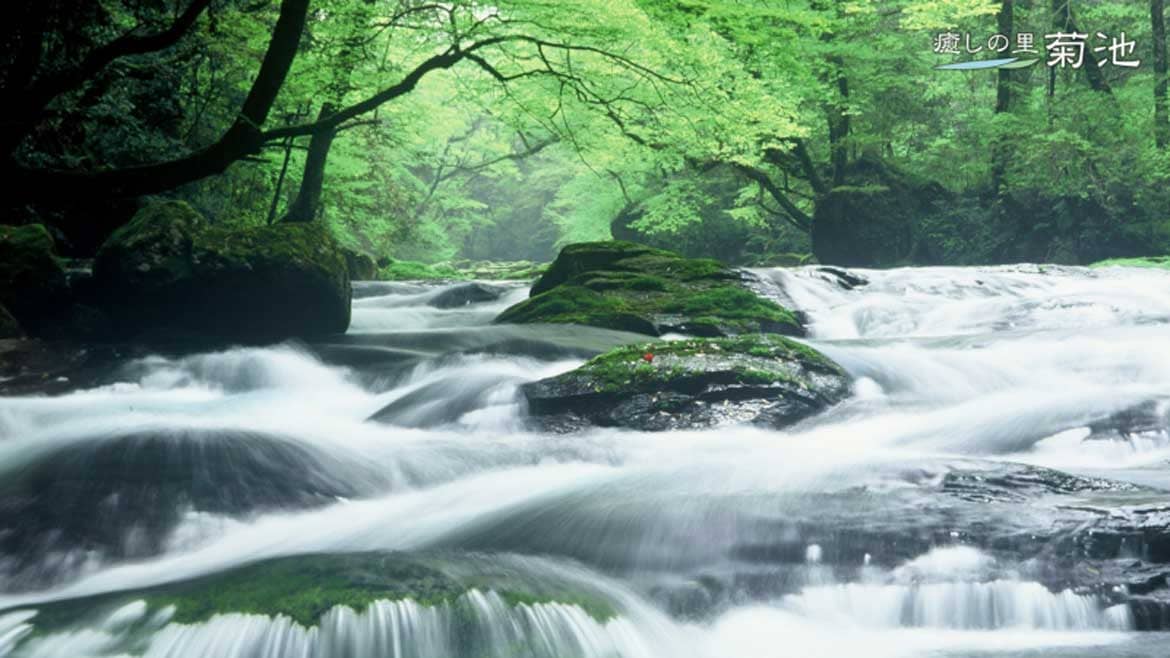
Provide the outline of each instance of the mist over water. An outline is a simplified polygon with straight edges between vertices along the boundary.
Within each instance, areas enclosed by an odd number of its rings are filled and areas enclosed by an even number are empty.
[[[763,289],[808,316],[811,343],[854,375],[854,396],[836,408],[785,431],[738,427],[654,434],[607,429],[558,436],[526,431],[519,385],[568,370],[631,335],[579,327],[490,325],[497,312],[527,295],[517,284],[493,300],[436,307],[451,286],[358,283],[350,335],[329,344],[240,348],[173,359],[153,357],[125,365],[106,386],[55,397],[0,398],[0,656],[317,657],[427,656],[912,657],[1164,656],[1167,636],[1136,632],[1140,621],[1110,593],[1080,586],[1058,561],[1069,535],[1105,516],[1164,506],[1170,486],[1170,274],[1156,270],[1021,266],[853,271],[867,282],[850,288],[819,267],[755,271]],[[316,625],[241,611],[186,624],[134,593],[276,557],[366,552],[437,553],[536,579],[591,587],[614,611],[600,617],[575,602],[518,602],[487,586],[440,604],[403,600],[329,609]],[[128,601],[61,621],[54,604],[123,591]],[[1118,549],[1117,556],[1144,557],[1137,545]]]

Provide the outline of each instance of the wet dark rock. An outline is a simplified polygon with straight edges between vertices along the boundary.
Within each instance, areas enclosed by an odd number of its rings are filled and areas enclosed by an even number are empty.
[[[71,341],[57,341],[0,339],[0,395],[53,395],[90,387],[105,383],[110,375],[124,359],[145,354],[140,349],[129,346],[109,344],[87,344]]]
[[[161,553],[174,529],[189,511],[240,517],[267,510],[305,508],[334,502],[336,498],[368,494],[388,486],[381,476],[369,469],[343,460],[314,447],[273,436],[230,430],[157,430],[112,437],[88,437],[45,452],[26,463],[8,463],[0,480],[0,571],[11,588],[36,587],[70,576],[95,554],[107,559],[139,558]]]
[[[1128,439],[1139,435],[1170,431],[1170,405],[1164,400],[1151,400],[1128,408],[1090,424],[1090,439],[1112,439],[1119,438]]]
[[[830,277],[834,280],[839,287],[846,290],[850,290],[869,284],[868,279],[841,268],[823,266],[816,268],[817,271]]]
[[[543,427],[564,431],[579,426],[581,419],[595,425],[624,427],[652,431],[705,427],[744,422],[782,428],[817,413],[844,399],[849,393],[849,378],[838,365],[809,347],[784,337],[766,334],[725,339],[698,339],[641,344],[619,348],[597,357],[571,372],[522,386],[531,413]]]
[[[820,490],[799,487],[789,493],[763,493],[756,505],[745,505],[746,489],[712,490],[701,500],[677,497],[671,482],[639,479],[614,492],[621,503],[584,496],[529,508],[505,519],[487,523],[462,537],[461,543],[481,549],[565,555],[608,570],[638,573],[657,599],[688,617],[703,617],[724,604],[768,600],[799,591],[815,578],[855,583],[878,572],[888,573],[938,547],[969,546],[987,553],[995,561],[974,578],[1003,578],[1039,582],[1053,591],[1068,589],[1098,596],[1109,604],[1169,600],[1170,555],[1164,549],[1170,530],[1165,491],[1105,479],[1083,477],[1041,467],[979,460],[926,460],[908,464],[867,465],[865,476],[846,472],[826,477]],[[811,545],[818,546],[816,563],[809,561]],[[603,534],[605,543],[587,540]]]
[[[24,338],[24,332],[16,318],[0,303],[0,340],[5,339]]]
[[[236,230],[212,226],[186,203],[174,201],[149,205],[109,238],[97,255],[94,280],[106,298],[107,307],[120,333],[131,338],[186,335],[240,342],[269,342],[291,337],[314,337],[344,332],[349,325],[351,289],[344,256],[324,225],[318,222],[275,225]]]
[[[461,375],[425,385],[395,400],[371,416],[369,420],[398,426],[423,428],[440,426],[456,422],[465,414],[487,406],[494,387],[513,379],[493,373],[462,373]]]
[[[475,282],[470,282],[449,287],[428,301],[428,305],[437,308],[445,309],[461,307],[469,304],[496,301],[510,289],[506,287]]]
[[[505,310],[495,321],[502,323],[574,323],[617,329],[655,336],[673,332],[712,337],[767,332],[794,335],[803,334],[803,328],[793,313],[770,300],[761,297],[749,289],[750,275],[709,259],[687,259],[671,252],[626,242],[612,241],[574,244],[566,247],[532,288],[530,298]]]

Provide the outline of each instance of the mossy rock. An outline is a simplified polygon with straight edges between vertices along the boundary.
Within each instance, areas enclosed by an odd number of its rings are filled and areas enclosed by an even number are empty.
[[[1170,256],[1152,256],[1150,257],[1118,258],[1095,262],[1089,266],[1095,268],[1110,267],[1132,267],[1162,269],[1166,269],[1170,270]]]
[[[42,224],[20,226],[0,226],[0,302],[28,333],[35,335],[52,332],[52,325],[59,321],[69,303],[65,269],[56,255],[54,240]]]
[[[523,280],[537,278],[547,270],[548,264],[537,264],[530,261],[453,261],[448,264],[471,278],[481,280]]]
[[[671,252],[622,241],[579,243],[567,246],[533,287],[529,299],[505,310],[495,321],[502,323],[576,323],[658,336],[668,332],[679,332],[705,336],[723,336],[765,332],[798,335],[804,331],[794,313],[747,290],[748,274],[731,269],[712,259],[687,259]]]
[[[765,334],[716,339],[703,338],[640,344],[618,348],[592,359],[576,370],[522,386],[531,415],[540,419],[537,423],[549,429],[575,429],[587,424],[653,431],[706,427],[746,422],[781,428],[819,412],[844,399],[850,391],[849,378],[841,367],[811,347],[782,336]]]
[[[163,334],[247,342],[262,342],[294,337],[314,337],[345,332],[350,322],[351,287],[345,256],[322,223],[286,223],[239,230],[211,225],[185,202],[169,201],[149,205],[109,238],[97,255],[94,270],[95,284],[106,299],[111,314],[120,332],[134,336]]]
[[[438,280],[458,280],[469,278],[466,274],[448,265],[437,264],[431,265],[417,261],[390,259],[385,259],[385,264],[379,269],[377,279],[384,281]]]
[[[509,568],[483,567],[484,560],[459,556],[421,556],[390,552],[299,555],[269,559],[201,577],[140,590],[112,593],[53,603],[41,608],[36,619],[41,630],[51,631],[97,615],[105,615],[130,602],[142,599],[152,611],[174,606],[171,620],[180,623],[200,623],[218,614],[241,613],[288,617],[305,627],[317,625],[323,614],[341,605],[359,611],[377,601],[411,600],[425,606],[451,604],[471,590],[494,591],[510,605],[556,602],[576,605],[601,622],[617,616],[617,608],[598,592],[566,582],[555,582],[527,577]]]
[[[342,248],[351,281],[365,281],[376,280],[378,273],[378,266],[376,261],[373,256],[363,251],[349,248]]]

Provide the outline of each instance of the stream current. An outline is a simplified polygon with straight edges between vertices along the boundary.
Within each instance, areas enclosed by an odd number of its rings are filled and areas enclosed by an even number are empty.
[[[1167,562],[1170,504],[1170,271],[1012,266],[854,271],[865,283],[854,286],[819,268],[756,270],[760,290],[806,315],[810,343],[843,365],[855,379],[852,397],[835,409],[782,432],[750,426],[650,434],[608,428],[556,436],[527,431],[520,384],[566,371],[610,347],[645,338],[589,327],[491,325],[494,315],[527,295],[527,287],[508,283],[498,299],[441,309],[433,302],[459,284],[356,283],[351,331],[328,344],[289,344],[126,362],[100,387],[57,396],[0,398],[0,657],[144,656],[173,658],[588,657],[740,658],[1065,657],[1161,658],[1170,655],[1170,636],[1140,619],[1117,592],[1090,586],[1083,569],[1153,569]],[[371,551],[439,556],[454,568],[521,574],[526,579],[588,589],[616,611],[601,617],[572,602],[517,602],[488,587],[472,588],[452,602],[384,600],[360,609],[335,606],[309,627],[282,616],[233,611],[186,623],[134,593],[274,558]],[[1162,544],[1121,532],[1107,551],[1077,534],[1099,520],[1124,517],[1163,523]],[[48,611],[113,592],[128,593],[117,607],[74,605],[68,618]]]

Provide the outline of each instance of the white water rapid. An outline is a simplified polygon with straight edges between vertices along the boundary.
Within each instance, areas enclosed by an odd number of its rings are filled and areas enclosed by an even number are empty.
[[[358,284],[351,333],[327,344],[290,344],[133,361],[109,375],[110,384],[51,397],[0,397],[0,657],[300,658],[652,658],[1163,658],[1170,654],[1170,603],[1157,599],[1170,554],[1170,271],[1017,266],[852,271],[848,282],[820,267],[755,271],[759,289],[807,316],[810,343],[843,365],[854,378],[853,396],[828,412],[782,432],[750,426],[651,434],[605,428],[557,436],[528,430],[519,385],[568,370],[610,347],[645,338],[589,327],[492,325],[492,317],[527,293],[516,283],[479,302],[450,303],[453,285]],[[417,560],[431,571],[388,579],[406,593],[274,614],[229,594],[254,565],[346,555],[378,555],[372,565]],[[188,612],[190,584],[227,574],[210,596],[224,609]],[[346,584],[359,590],[381,577],[380,567],[362,566]],[[449,596],[437,582],[458,584]]]

